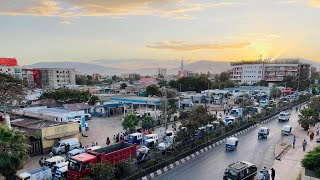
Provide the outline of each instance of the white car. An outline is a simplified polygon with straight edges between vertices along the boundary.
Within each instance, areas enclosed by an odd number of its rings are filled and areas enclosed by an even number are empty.
[[[140,153],[148,154],[150,150],[148,147],[144,146],[143,146],[138,149],[137,150],[137,157],[139,154]]]
[[[167,137],[163,142],[158,145],[158,149],[161,151],[164,151],[168,149],[171,149],[173,144],[173,139],[169,137],[170,138]]]

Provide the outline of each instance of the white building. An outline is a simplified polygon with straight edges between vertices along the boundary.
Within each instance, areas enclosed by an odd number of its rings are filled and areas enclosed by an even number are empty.
[[[20,79],[22,79],[22,71],[21,67],[17,66],[6,66],[0,65],[0,73],[8,74]]]
[[[259,82],[262,80],[269,82],[281,82],[285,76],[290,76],[295,77],[303,80],[308,78],[310,74],[310,64],[300,63],[299,60],[293,59],[282,59],[284,60],[264,61],[260,60],[256,61],[245,62],[237,62],[231,63],[232,68],[232,72],[231,79],[232,80],[238,83],[251,85]]]

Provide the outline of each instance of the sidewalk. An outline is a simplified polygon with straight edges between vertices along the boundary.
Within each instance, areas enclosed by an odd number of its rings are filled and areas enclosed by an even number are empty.
[[[275,179],[278,180],[285,180],[283,179],[291,180],[295,180],[299,175],[299,174],[302,170],[301,161],[306,153],[311,150],[313,150],[316,146],[320,145],[316,143],[316,138],[319,138],[319,136],[315,136],[315,138],[310,143],[310,140],[308,136],[306,131],[303,131],[303,130],[300,126],[294,130],[293,134],[297,137],[297,141],[295,147],[296,148],[289,147],[285,153],[282,156],[280,161],[276,160],[273,166],[274,170],[275,168],[276,174]],[[288,136],[290,137],[285,137],[283,142],[284,142],[292,146],[292,140],[293,136]],[[302,143],[302,142],[305,138],[306,139],[308,144],[305,152],[303,152]],[[279,154],[280,148],[280,144],[278,144],[275,148],[275,155]],[[314,133],[316,128],[311,128]],[[283,150],[286,145],[281,147],[284,147],[282,148]]]

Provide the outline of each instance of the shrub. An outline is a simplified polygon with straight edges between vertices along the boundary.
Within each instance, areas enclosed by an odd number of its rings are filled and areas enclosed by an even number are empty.
[[[303,167],[307,168],[306,169],[315,171],[315,172],[319,178],[320,176],[320,145],[313,150],[307,153],[304,157],[301,162]]]

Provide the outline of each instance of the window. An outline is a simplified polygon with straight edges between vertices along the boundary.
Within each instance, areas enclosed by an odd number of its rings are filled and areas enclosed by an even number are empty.
[[[59,80],[56,81],[59,82]]]
[[[8,68],[8,71],[11,71],[11,68]]]
[[[57,75],[57,78],[59,78],[59,75]]]
[[[56,71],[56,73],[59,73],[59,71]]]

